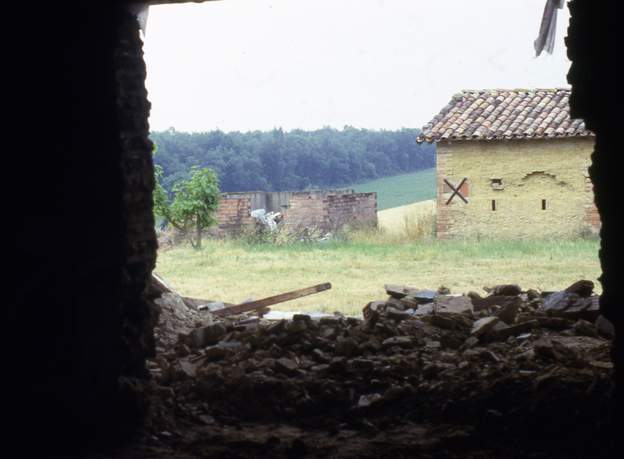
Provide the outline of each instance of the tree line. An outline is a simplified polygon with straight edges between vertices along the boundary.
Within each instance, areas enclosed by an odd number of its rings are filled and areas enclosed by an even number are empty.
[[[196,133],[177,132],[172,128],[166,131],[151,133],[150,137],[156,146],[154,160],[162,169],[162,184],[167,191],[171,191],[175,183],[188,178],[192,167],[210,168],[216,172],[219,180],[221,191],[280,191],[338,187],[376,178],[410,172],[434,166],[434,146],[427,144],[417,144],[415,140],[421,130],[404,128],[396,131],[377,131],[347,127],[341,130],[326,128],[310,131],[296,130],[284,132],[281,128],[266,132],[257,131],[244,133],[215,131]]]

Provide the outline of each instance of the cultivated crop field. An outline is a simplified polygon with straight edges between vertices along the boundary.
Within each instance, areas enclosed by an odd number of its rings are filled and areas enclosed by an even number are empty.
[[[444,285],[456,294],[473,290],[483,294],[481,287],[504,283],[518,283],[521,287],[548,290],[562,289],[580,278],[593,280],[599,293],[601,288],[596,278],[600,275],[598,256],[599,241],[593,240],[557,241],[487,241],[475,242],[427,240],[409,243],[392,243],[382,236],[369,235],[354,235],[353,240],[294,244],[277,246],[269,244],[250,245],[240,241],[224,241],[206,240],[201,251],[181,247],[160,251],[156,271],[183,295],[238,304],[249,297],[256,299],[324,282],[332,282],[331,290],[297,300],[273,306],[274,310],[340,312],[347,314],[360,314],[362,308],[368,301],[385,298],[384,283],[406,284],[418,288],[435,288]]]
[[[434,199],[436,194],[435,185],[435,168],[431,168],[411,173],[391,176],[349,186],[346,188],[352,188],[357,192],[377,192],[378,210],[382,210],[401,206],[419,201],[429,200]]]
[[[423,238],[433,237],[435,224],[436,200],[428,200],[383,210],[377,212],[379,229],[384,233],[385,239],[389,239],[409,241],[419,240]]]

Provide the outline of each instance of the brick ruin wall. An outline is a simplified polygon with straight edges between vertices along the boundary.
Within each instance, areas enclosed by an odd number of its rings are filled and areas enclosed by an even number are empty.
[[[132,418],[141,419],[145,414],[146,409],[144,387],[149,379],[145,363],[146,358],[155,356],[154,327],[157,321],[157,313],[147,295],[147,289],[156,261],[157,240],[152,205],[152,194],[154,187],[154,169],[148,119],[151,107],[144,83],[146,76],[146,67],[143,57],[143,43],[140,37],[137,21],[133,16],[121,13],[119,19],[117,33],[117,47],[114,52],[114,66],[118,130],[121,153],[122,235],[124,256],[121,273],[120,323],[121,337],[121,374],[119,380],[119,397],[129,425],[137,423]]]
[[[150,107],[144,84],[146,72],[136,18],[126,13],[117,2],[65,3],[43,4],[28,39],[20,44],[35,44],[41,52],[36,64],[24,61],[19,76],[22,86],[18,107],[26,115],[12,108],[16,120],[30,120],[34,106],[45,123],[38,124],[36,137],[32,135],[33,122],[16,122],[26,130],[15,138],[28,138],[30,154],[22,155],[14,170],[29,170],[32,179],[27,192],[14,199],[25,220],[17,213],[18,231],[14,244],[17,251],[10,264],[17,279],[8,281],[18,294],[10,299],[6,342],[20,343],[5,363],[19,377],[7,379],[10,401],[2,407],[11,427],[6,437],[17,444],[22,457],[66,457],[70,454],[55,454],[56,449],[111,442],[132,435],[146,411],[148,377],[145,359],[154,353],[153,314],[144,293],[156,259],[156,241],[152,212],[153,166],[147,119]],[[45,81],[37,78],[42,67],[48,70]],[[26,448],[43,449],[44,454],[29,454]],[[38,206],[27,205],[37,195]],[[24,326],[32,339],[24,339]],[[39,237],[43,227],[47,237]]]
[[[619,73],[616,69],[619,62],[613,58],[618,52],[620,29],[618,23],[620,2],[611,1],[599,3],[591,0],[572,0],[566,3],[570,11],[570,19],[566,38],[567,56],[571,63],[566,80],[573,86],[570,98],[571,117],[582,118],[589,129],[596,134],[589,170],[596,204],[601,220],[599,254],[602,271],[600,278],[602,289],[600,301],[601,313],[615,325],[616,337],[612,351],[613,361],[615,365],[614,378],[616,385],[613,407],[614,411],[611,434],[615,443],[620,437],[620,431],[624,382],[624,310],[622,306],[622,292],[621,265],[624,258],[624,247],[622,243],[621,202],[618,191],[621,185],[621,171],[618,165],[621,157],[621,100],[617,95],[620,87]]]
[[[377,208],[376,193],[336,193],[324,191],[288,192],[290,200],[284,213],[283,227],[288,231],[298,231],[304,228],[317,229],[325,232],[332,231],[348,226],[352,227],[366,225],[377,226]],[[239,234],[246,227],[253,225],[255,221],[249,214],[253,209],[252,199],[258,193],[243,193],[239,194],[227,193],[222,196],[217,215],[217,227],[213,234],[218,236],[233,235]]]
[[[354,194],[332,195],[328,195],[326,199],[328,212],[328,223],[330,229],[339,229],[345,225],[350,227],[377,226],[377,206],[376,193],[352,193]]]
[[[324,197],[319,194],[299,193],[293,195],[284,216],[283,226],[287,232],[295,232],[305,228],[320,228],[327,230],[323,222],[328,222],[329,218],[327,205]]]
[[[377,204],[376,193],[367,193],[327,194],[328,195],[303,193],[295,193],[291,199],[289,207],[284,217],[284,225],[288,230],[295,231],[305,228],[316,229],[326,232],[335,231],[348,227],[377,226]]]
[[[251,197],[247,195],[229,195],[221,198],[217,213],[217,235],[221,236],[226,235],[234,235],[240,233],[244,228],[252,225],[254,221],[250,214],[252,209],[251,201]]]
[[[441,142],[437,149],[437,205],[436,230],[438,239],[463,238],[532,238],[555,237],[571,238],[597,233],[601,224],[594,202],[591,182],[588,178],[588,168],[594,138],[576,138],[572,139],[551,139],[529,140]],[[446,202],[452,196],[452,189],[445,184],[444,178],[456,187],[465,176],[467,180],[461,191],[469,203],[465,203],[456,195],[447,206]]]

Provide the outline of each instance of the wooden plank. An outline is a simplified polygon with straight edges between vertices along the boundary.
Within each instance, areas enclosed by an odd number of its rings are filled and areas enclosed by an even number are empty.
[[[264,308],[271,305],[281,303],[327,290],[331,288],[331,283],[322,283],[314,286],[280,294],[273,296],[217,310],[212,312],[213,315],[220,317],[238,314]]]

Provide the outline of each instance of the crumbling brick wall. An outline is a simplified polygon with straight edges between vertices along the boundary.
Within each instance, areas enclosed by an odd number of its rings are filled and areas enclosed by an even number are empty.
[[[6,363],[16,377],[8,378],[10,399],[3,408],[11,427],[5,437],[18,443],[21,456],[30,457],[69,456],[69,450],[97,442],[114,442],[138,428],[147,400],[141,383],[149,378],[144,360],[152,351],[152,316],[143,294],[156,258],[156,242],[151,206],[153,172],[147,120],[149,108],[144,85],[145,69],[136,19],[127,13],[119,2],[59,2],[41,5],[28,34],[16,29],[24,61],[18,65],[20,102],[11,110],[24,132],[12,128],[16,138],[28,139],[26,154],[11,156],[20,162],[9,170],[28,171],[29,183],[8,188],[21,190],[11,200],[18,204],[16,238],[11,240],[18,253],[8,261],[17,278],[8,282],[18,294],[10,301],[6,341],[15,344]],[[44,449],[43,454],[29,454],[25,448]],[[28,50],[36,49],[41,53],[34,61]],[[33,125],[33,106],[40,121]]]
[[[622,243],[621,202],[618,191],[621,187],[621,169],[618,165],[621,159],[622,152],[620,91],[618,61],[614,56],[618,55],[619,15],[617,9],[619,2],[611,1],[598,3],[591,0],[571,0],[568,4],[571,16],[566,39],[567,54],[572,63],[567,76],[568,81],[572,86],[570,99],[571,117],[583,119],[586,125],[596,136],[589,173],[594,189],[595,203],[601,219],[599,255],[602,269],[600,280],[603,290],[600,300],[601,311],[614,325],[616,334],[612,354],[615,365],[614,378],[616,383],[615,408],[621,408],[624,397],[622,391],[624,384],[624,310],[622,306],[621,265],[624,258],[624,247]],[[613,445],[618,442],[617,422],[613,422]],[[615,416],[621,421],[624,413],[620,410]]]
[[[346,194],[327,195],[326,199],[327,213],[328,223],[330,228],[338,229],[346,225],[351,227],[372,226],[377,226],[377,208],[376,193],[352,193]]]
[[[369,225],[377,226],[377,206],[376,193],[345,193],[341,194],[310,192],[300,192],[293,194],[287,211],[284,217],[284,225],[287,231],[299,230],[304,228],[317,229],[324,231],[334,231],[349,227]]]
[[[305,228],[321,228],[327,231],[326,223],[328,219],[327,207],[325,203],[324,195],[302,192],[293,194],[290,201],[289,206],[284,215],[283,225],[286,231],[290,232]]]
[[[279,208],[284,214],[283,224],[287,231],[295,231],[305,228],[332,231],[343,228],[347,225],[352,227],[367,225],[377,226],[377,214],[376,193],[355,193],[351,190],[314,190],[299,192],[263,192],[223,193],[217,213],[217,229],[211,234],[221,236],[238,234],[246,228],[254,224],[255,220],[250,215],[251,211],[256,209],[260,203],[280,203]]]
[[[148,100],[145,86],[146,70],[137,20],[129,14],[122,14],[119,23],[118,32],[118,45],[114,56],[117,110],[121,151],[122,199],[124,203],[121,222],[124,239],[121,305],[124,361],[122,369],[125,377],[146,379],[145,358],[154,355],[153,327],[156,319],[150,305],[145,298],[146,289],[156,262],[157,241],[152,206],[152,192],[154,188],[154,169],[152,157],[152,143],[149,139],[148,119],[151,106]]]
[[[248,227],[254,224],[254,220],[251,216],[251,199],[250,195],[234,195],[230,194],[221,197],[217,213],[217,232],[219,236],[228,235],[233,235],[239,233]]]

